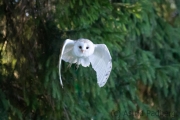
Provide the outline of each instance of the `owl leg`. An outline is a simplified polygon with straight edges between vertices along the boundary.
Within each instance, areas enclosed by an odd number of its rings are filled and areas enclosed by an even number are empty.
[[[68,64],[67,68],[70,68],[72,64],[77,62],[77,59],[75,58],[71,58],[72,60],[69,59],[69,66]]]
[[[81,64],[81,60],[79,58],[76,64],[76,69],[78,69],[80,64]]]
[[[77,64],[76,67],[77,70],[79,68],[79,64]]]
[[[68,68],[70,68],[72,64],[71,62],[67,67]]]

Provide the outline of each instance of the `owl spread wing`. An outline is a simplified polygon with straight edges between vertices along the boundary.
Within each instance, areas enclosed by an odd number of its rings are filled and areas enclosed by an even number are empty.
[[[106,45],[104,44],[95,44],[95,49],[93,55],[92,55],[89,57],[91,64],[93,68],[96,72],[97,78],[97,80],[99,87],[103,87],[107,81],[107,79],[108,79],[112,68],[112,64],[111,59],[112,59],[109,51]]]
[[[68,39],[66,39],[63,45],[60,56],[59,57],[59,76],[60,82],[63,88],[63,85],[61,77],[61,63],[62,59],[67,62],[73,63],[74,61],[73,55],[72,54],[73,48],[75,41]]]

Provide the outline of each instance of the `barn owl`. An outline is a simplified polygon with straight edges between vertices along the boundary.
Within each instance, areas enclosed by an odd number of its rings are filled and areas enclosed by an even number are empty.
[[[63,88],[63,85],[61,77],[61,60],[64,60],[65,62],[69,62],[71,66],[71,64],[76,63],[78,66],[81,65],[84,67],[88,67],[91,63],[93,69],[96,71],[97,81],[99,87],[103,87],[107,81],[107,80],[109,77],[112,67],[111,56],[109,51],[106,45],[104,44],[93,44],[90,40],[81,38],[83,39],[74,40],[66,39],[63,45],[59,59],[59,76],[60,82]]]

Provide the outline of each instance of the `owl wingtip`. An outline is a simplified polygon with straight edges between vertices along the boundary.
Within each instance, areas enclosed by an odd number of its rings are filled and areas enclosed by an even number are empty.
[[[61,84],[61,85],[63,89],[63,84]]]
[[[100,88],[104,86],[106,84],[104,83],[98,83],[98,84]]]

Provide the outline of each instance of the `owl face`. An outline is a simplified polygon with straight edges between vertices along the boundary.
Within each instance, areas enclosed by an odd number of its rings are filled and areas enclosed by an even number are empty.
[[[94,50],[94,45],[90,40],[86,39],[79,39],[75,44],[73,49],[75,50],[73,50],[75,55],[78,57],[87,57],[93,54]]]

